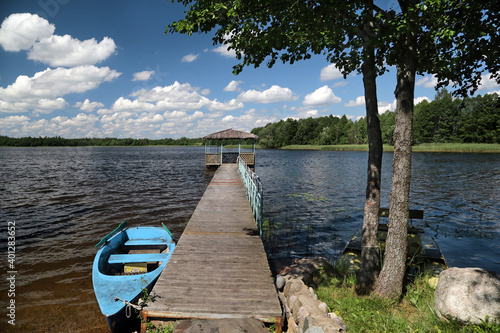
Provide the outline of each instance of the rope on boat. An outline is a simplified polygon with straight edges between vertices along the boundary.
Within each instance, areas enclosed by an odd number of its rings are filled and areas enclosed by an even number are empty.
[[[115,302],[118,301],[122,301],[125,305],[126,303],[126,310],[125,308],[127,318],[130,318],[132,314],[132,308],[134,308],[136,310],[140,311],[142,310],[142,306],[136,305],[124,300],[119,298],[120,297],[115,296]]]

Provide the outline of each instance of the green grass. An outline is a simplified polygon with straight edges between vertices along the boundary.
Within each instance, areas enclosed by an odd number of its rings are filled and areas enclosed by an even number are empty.
[[[478,144],[456,143],[434,143],[430,144],[422,144],[413,146],[413,152],[455,152],[478,153],[500,153],[500,144]],[[291,145],[282,147],[282,149],[322,150],[343,151],[368,151],[368,144],[364,145]],[[394,151],[394,146],[384,144],[383,151]]]
[[[146,326],[146,333],[173,333],[173,323],[168,323],[165,325],[164,325],[161,323],[157,326],[149,322],[148,322]]]
[[[367,144],[365,145],[291,145],[282,147],[282,149],[287,149],[308,150],[323,150],[346,151],[368,151],[368,146]]]
[[[327,303],[331,311],[337,313],[348,327],[348,332],[411,332],[464,333],[468,332],[487,333],[500,333],[500,326],[486,323],[479,325],[463,325],[459,323],[441,321],[434,312],[433,308],[434,300],[434,290],[427,282],[426,277],[418,277],[406,286],[406,291],[402,300],[386,299],[373,296],[357,296],[355,290],[356,279],[354,275],[342,275],[338,269],[331,272],[323,272],[315,278],[315,286],[319,299]]]
[[[481,153],[500,153],[500,144],[477,144],[469,143],[471,144],[461,143],[431,143],[429,144],[421,144],[413,147],[413,151],[418,152],[420,151],[425,152],[458,152]]]

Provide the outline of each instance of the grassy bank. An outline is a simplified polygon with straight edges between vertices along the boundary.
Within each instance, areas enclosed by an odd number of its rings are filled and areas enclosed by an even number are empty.
[[[417,152],[458,152],[481,153],[500,153],[500,144],[476,144],[454,143],[435,143],[433,144],[421,144],[413,147],[413,150]]]
[[[407,284],[405,296],[401,301],[374,297],[365,297],[357,296],[354,291],[356,280],[354,276],[343,276],[339,274],[322,272],[315,280],[315,289],[320,299],[328,304],[329,308],[340,316],[348,327],[349,332],[422,332],[451,333],[461,332],[496,333],[500,332],[500,326],[486,323],[479,325],[464,325],[457,322],[446,322],[439,319],[433,310],[434,298],[434,290],[427,282],[426,277],[418,277],[412,282]]]
[[[500,153],[500,144],[477,144],[455,143],[434,143],[430,144],[422,144],[413,146],[413,152],[451,152],[474,153]],[[291,145],[282,147],[282,149],[292,149],[315,150],[349,151],[368,151],[368,144],[364,145]],[[393,151],[395,147],[388,145],[384,145],[384,151]]]

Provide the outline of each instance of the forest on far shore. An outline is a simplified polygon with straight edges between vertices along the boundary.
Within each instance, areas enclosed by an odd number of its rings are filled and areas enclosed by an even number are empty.
[[[183,137],[179,139],[152,139],[112,138],[82,138],[68,139],[57,136],[58,137],[33,137],[13,138],[5,136],[0,136],[0,146],[23,147],[31,147],[72,146],[191,146],[202,145],[203,139],[199,138],[193,139]]]
[[[427,143],[495,143],[500,144],[500,98],[498,94],[489,94],[482,96],[461,98],[455,98],[446,90],[439,90],[433,102],[424,101],[415,106],[413,126],[413,141],[415,145]],[[251,132],[259,136],[259,145],[264,148],[279,148],[292,145],[341,145],[352,144],[359,145],[368,143],[365,117],[354,121],[344,115],[340,118],[331,115],[317,118],[294,119],[290,118],[274,123],[270,123],[263,127],[254,128]],[[0,146],[34,147],[39,146],[153,146],[158,145],[193,146],[202,145],[203,138],[158,139],[106,138],[88,138],[68,139],[60,137],[34,137],[12,138],[5,136],[0,136]],[[387,111],[379,116],[380,120],[383,143],[393,145],[393,136],[395,120],[395,112]],[[239,143],[230,141],[226,144]]]
[[[463,99],[455,98],[446,90],[439,90],[433,102],[424,101],[415,106],[413,126],[413,141],[414,145],[426,143],[500,143],[500,99],[498,94],[491,94]],[[327,145],[364,144],[368,142],[365,117],[355,121],[348,119],[345,115],[340,118],[331,115],[322,117],[296,120],[292,118],[268,124],[264,127],[254,128],[252,132],[260,137],[259,143],[264,148],[278,148],[291,145]],[[393,145],[393,136],[395,120],[395,112],[387,111],[379,116],[381,127],[383,143]]]

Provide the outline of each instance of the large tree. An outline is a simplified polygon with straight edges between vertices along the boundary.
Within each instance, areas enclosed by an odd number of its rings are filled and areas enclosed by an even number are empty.
[[[380,177],[382,146],[377,104],[376,77],[384,72],[387,64],[397,67],[397,84],[395,92],[397,104],[394,138],[395,148],[389,222],[386,257],[376,291],[380,294],[397,296],[401,293],[406,255],[406,240],[411,172],[411,152],[414,87],[416,74],[434,73],[442,84],[453,82],[463,91],[476,87],[481,72],[486,66],[498,79],[498,47],[490,47],[498,44],[498,3],[481,0],[398,0],[394,8],[381,9],[373,0],[318,0],[314,1],[276,0],[171,0],[190,6],[183,19],[168,26],[167,31],[191,34],[215,30],[214,43],[227,45],[229,49],[234,49],[241,62],[233,69],[236,75],[247,65],[258,66],[265,62],[271,67],[279,60],[290,63],[310,58],[312,54],[323,54],[346,75],[356,70],[363,74],[369,146],[368,171],[362,243],[362,263],[359,279],[359,291],[369,290],[375,281],[379,267],[377,231],[380,200]]]
[[[395,92],[397,103],[394,136],[394,149],[393,174],[390,201],[389,228],[386,241],[386,248],[383,268],[376,283],[375,292],[380,295],[398,297],[402,292],[406,260],[407,246],[406,242],[409,212],[409,200],[411,173],[412,135],[415,78],[416,74],[431,73],[436,75],[440,87],[453,82],[457,94],[473,93],[481,81],[481,73],[489,69],[492,78],[500,82],[499,61],[500,35],[499,31],[500,3],[482,0],[398,0],[399,10],[389,12],[380,10],[379,15],[386,45],[392,51],[388,53],[387,62],[397,67],[397,84]]]

